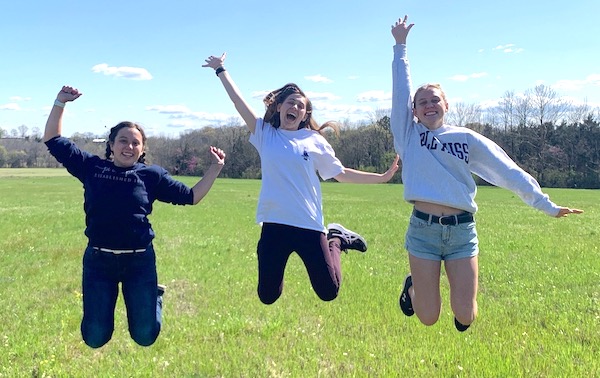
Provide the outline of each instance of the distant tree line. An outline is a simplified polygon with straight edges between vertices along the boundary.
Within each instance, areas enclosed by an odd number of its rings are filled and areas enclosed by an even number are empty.
[[[454,104],[448,116],[451,124],[471,128],[496,142],[522,167],[536,178],[545,187],[580,188],[600,189],[600,115],[598,111],[585,106],[576,107],[566,104],[547,87],[538,86],[519,97],[508,91],[498,107],[483,110],[474,105]],[[211,127],[188,131],[175,138],[155,136],[149,138],[146,149],[148,162],[163,166],[173,175],[202,176],[209,163],[207,150],[211,144],[226,150],[227,160],[220,177],[259,179],[260,175],[260,159],[254,147],[248,142],[250,132],[237,120],[232,120],[227,126]],[[371,120],[360,124],[343,124],[339,136],[328,130],[326,137],[345,166],[375,172],[385,172],[395,155],[390,125],[389,110],[378,110],[371,115]],[[56,160],[49,155],[38,130],[34,128],[30,134],[26,126],[22,126],[18,131],[13,130],[10,134],[0,128],[0,167],[58,167]],[[106,144],[96,141],[106,136],[89,133],[76,133],[70,137],[80,148],[104,157]],[[398,173],[392,181],[402,182]],[[478,178],[478,184],[487,184]]]

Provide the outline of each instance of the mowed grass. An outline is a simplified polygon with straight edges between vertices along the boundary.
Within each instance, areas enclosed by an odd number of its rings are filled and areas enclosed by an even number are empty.
[[[118,299],[114,338],[101,349],[91,349],[82,342],[79,330],[81,315],[81,260],[85,243],[81,184],[62,170],[0,170],[0,377],[400,377],[600,377],[600,195],[600,191],[546,189],[556,203],[584,209],[584,214],[556,220],[526,206],[508,190],[486,187],[479,189],[477,222],[481,245],[480,268],[479,318],[465,334],[454,330],[445,275],[441,281],[444,304],[439,322],[430,328],[420,324],[416,317],[406,318],[397,307],[398,295],[409,264],[402,244],[411,207],[402,200],[402,185],[361,185],[323,183],[326,222],[338,222],[361,233],[370,245],[366,255],[353,252],[342,256],[344,280],[338,299],[324,303],[314,294],[301,261],[293,254],[287,267],[283,297],[271,306],[262,305],[256,295],[257,272],[255,250],[260,228],[253,222],[260,181],[219,179],[201,205],[181,207],[157,202],[151,220],[157,235],[155,243],[158,259],[159,281],[168,285],[165,301],[163,330],[156,343],[148,348],[137,346],[129,337],[123,302]],[[192,185],[197,179],[185,177],[181,180]]]

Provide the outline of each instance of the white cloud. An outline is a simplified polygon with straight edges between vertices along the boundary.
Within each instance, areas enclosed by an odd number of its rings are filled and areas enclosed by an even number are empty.
[[[17,111],[21,110],[21,107],[16,103],[7,103],[9,104],[0,105],[0,110],[8,110]]]
[[[508,48],[510,48],[516,45],[512,44],[506,44],[504,45],[499,45],[493,48],[493,50],[504,50]]]
[[[306,79],[313,82],[327,83],[331,83],[334,81],[332,80],[319,74],[316,75],[308,76],[303,77]]]
[[[306,96],[311,100],[311,102],[327,100],[331,101],[340,99],[340,97],[329,92],[315,92],[305,91]],[[251,93],[251,97],[253,98],[262,100],[270,91],[255,91]]]
[[[505,53],[519,53],[524,51],[524,49],[522,48],[517,48],[515,44],[510,43],[503,45],[499,45],[493,48],[492,50],[499,50]]]
[[[392,96],[391,92],[385,92],[382,90],[371,90],[373,91],[368,91],[361,93],[357,95],[357,101],[360,102],[375,102],[391,100]]]
[[[151,111],[155,111],[162,114],[186,114],[191,113],[191,111],[187,106],[183,105],[157,105],[153,106],[150,106],[146,107],[146,110]]]
[[[222,113],[192,112],[186,105],[157,105],[145,107],[147,111],[154,111],[168,116],[169,121],[169,127],[191,127],[212,124],[223,124],[231,121],[233,115]]]
[[[120,77],[127,79],[136,80],[151,80],[152,76],[146,69],[138,67],[129,67],[125,66],[119,67],[108,66],[105,62],[92,67],[92,71],[96,73],[101,73],[107,76],[111,76]]]
[[[340,97],[329,92],[307,92],[309,91],[305,92],[307,96],[313,103],[316,101],[332,101],[340,99]]]
[[[14,101],[28,101],[32,99],[29,97],[13,96],[9,98],[11,99],[9,100]]]
[[[360,106],[344,104],[318,103],[320,104],[314,106],[316,111],[315,117],[318,121],[331,120],[341,121],[347,119],[353,121],[358,121],[368,119],[375,109],[369,106]]]
[[[194,122],[190,120],[177,120],[179,121],[169,122],[166,126],[169,128],[191,128],[195,126]]]
[[[600,86],[600,74],[590,74],[585,79],[573,80],[560,80],[556,82],[553,86],[554,89],[561,90],[574,91],[579,90],[587,86]]]

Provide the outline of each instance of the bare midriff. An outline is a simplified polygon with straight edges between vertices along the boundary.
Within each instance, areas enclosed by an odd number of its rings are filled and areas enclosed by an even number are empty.
[[[414,207],[415,209],[428,214],[439,216],[457,215],[466,212],[463,210],[443,205],[418,201],[414,201]]]

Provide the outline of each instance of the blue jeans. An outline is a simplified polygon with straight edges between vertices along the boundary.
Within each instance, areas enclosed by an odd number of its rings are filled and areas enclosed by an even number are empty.
[[[414,214],[411,215],[405,239],[405,246],[409,253],[419,258],[436,261],[446,261],[472,257],[478,255],[479,251],[478,244],[478,237],[474,221],[451,226],[441,225],[437,223],[433,223],[417,218]]]
[[[153,246],[149,245],[145,252],[137,253],[115,254],[95,250],[90,245],[86,248],[83,259],[83,276],[82,280],[83,298],[83,318],[81,324],[81,331],[83,339],[87,345],[93,348],[98,348],[105,344],[111,339],[114,328],[114,314],[118,293],[118,283],[122,284],[122,291],[126,308],[130,335],[135,342],[143,346],[148,346],[154,343],[160,332],[162,320],[162,299],[157,296],[157,282],[156,259]]]

